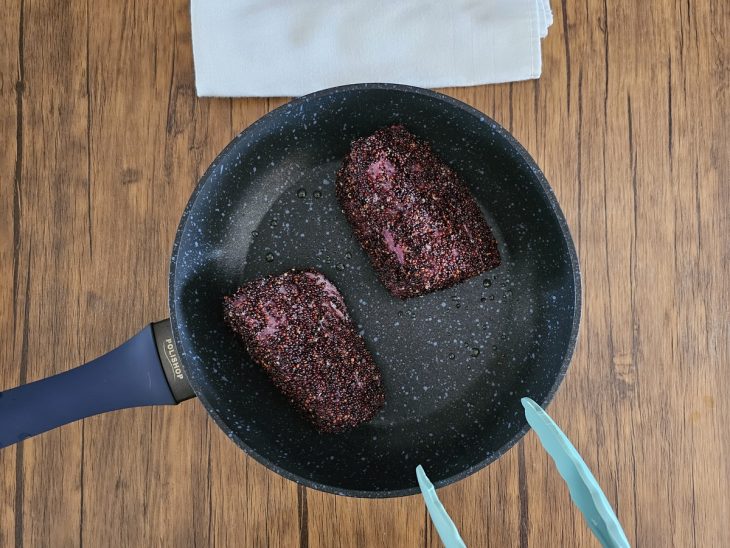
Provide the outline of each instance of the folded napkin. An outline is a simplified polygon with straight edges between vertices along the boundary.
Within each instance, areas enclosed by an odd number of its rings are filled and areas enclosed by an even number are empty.
[[[364,82],[394,82],[426,87],[463,86],[539,78],[541,71],[541,41],[553,20],[548,0],[191,0],[192,33],[197,93],[201,96],[296,96],[336,85]]]

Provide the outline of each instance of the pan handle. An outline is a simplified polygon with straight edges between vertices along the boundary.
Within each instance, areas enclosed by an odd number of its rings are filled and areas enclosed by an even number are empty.
[[[74,369],[0,393],[0,448],[74,421],[101,413],[125,408],[150,405],[174,405],[195,395],[184,376],[173,340],[170,321],[164,320],[148,325],[133,337],[112,351]]]

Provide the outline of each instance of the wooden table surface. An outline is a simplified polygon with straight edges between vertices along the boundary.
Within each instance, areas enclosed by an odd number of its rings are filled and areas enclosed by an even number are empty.
[[[584,313],[576,356],[550,411],[589,462],[635,546],[730,546],[730,402],[729,154],[729,2],[554,0],[555,21],[544,44],[541,80],[444,91],[482,110],[510,129],[541,165],[567,216],[580,256],[584,286]],[[179,216],[198,177],[232,136],[286,99],[199,99],[195,95],[188,9],[186,0],[118,2],[3,0],[0,15],[0,390],[63,371],[105,352],[150,321],[165,317],[169,252]],[[191,401],[177,407],[127,410],[74,423],[0,452],[0,546],[439,546],[419,497],[375,501],[341,498],[298,487],[248,458],[211,421],[200,404]],[[596,546],[552,464],[532,432],[497,463],[440,493],[469,546]]]

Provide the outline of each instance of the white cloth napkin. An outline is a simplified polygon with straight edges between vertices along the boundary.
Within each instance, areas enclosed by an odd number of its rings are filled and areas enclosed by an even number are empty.
[[[336,85],[364,82],[393,82],[426,87],[462,86],[539,78],[541,71],[541,41],[553,20],[548,0],[191,0],[192,33],[197,92],[199,96],[296,96]]]

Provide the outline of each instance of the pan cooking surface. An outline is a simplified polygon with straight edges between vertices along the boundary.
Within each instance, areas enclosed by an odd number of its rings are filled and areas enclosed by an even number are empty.
[[[171,271],[171,308],[176,337],[191,384],[225,432],[255,457],[282,474],[324,490],[362,496],[390,496],[416,492],[415,466],[422,463],[440,487],[490,462],[517,440],[526,427],[518,398],[528,395],[540,403],[548,401],[567,367],[577,330],[579,289],[576,258],[560,214],[536,169],[501,128],[475,111],[430,92],[384,85],[346,88],[304,99],[277,110],[244,132],[211,166],[188,207],[176,243]],[[426,141],[459,173],[477,199],[500,244],[502,263],[497,269],[446,290],[407,300],[396,299],[386,291],[357,243],[334,195],[335,174],[352,140],[396,121]],[[276,391],[222,321],[222,298],[248,279],[297,267],[316,267],[326,274],[342,292],[352,315],[384,375],[386,406],[374,420],[350,432],[334,435],[318,434]]]

